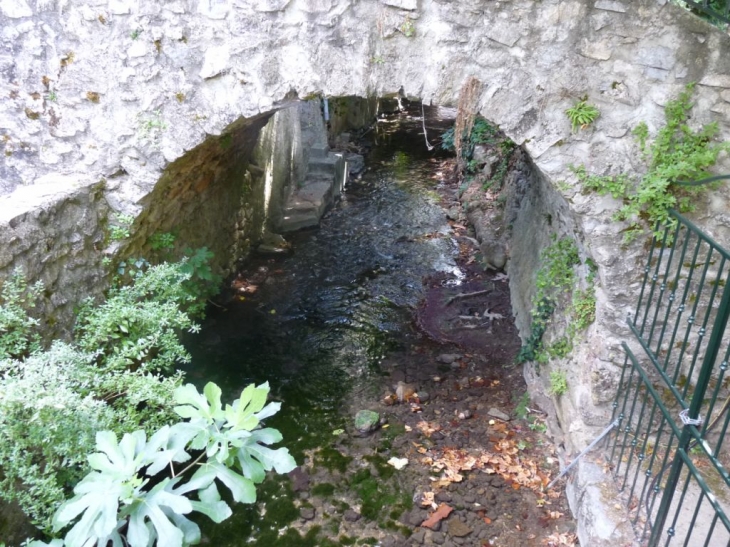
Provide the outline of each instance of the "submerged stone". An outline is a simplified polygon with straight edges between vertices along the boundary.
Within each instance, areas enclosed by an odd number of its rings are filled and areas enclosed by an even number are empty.
[[[379,414],[376,412],[368,410],[360,410],[355,417],[355,428],[360,432],[365,434],[370,433],[378,427],[380,418]]]

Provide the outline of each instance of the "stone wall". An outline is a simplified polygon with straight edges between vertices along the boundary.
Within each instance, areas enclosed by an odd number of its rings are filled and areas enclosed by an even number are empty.
[[[620,348],[626,314],[632,308],[644,254],[641,243],[622,248],[622,223],[610,220],[619,203],[581,191],[568,165],[584,163],[590,172],[639,174],[643,168],[630,129],[644,120],[652,133],[663,123],[663,106],[691,81],[698,82],[692,125],[718,121],[724,139],[730,134],[730,37],[677,6],[653,0],[496,0],[176,0],[152,3],[141,0],[1,0],[0,5],[0,140],[3,150],[0,178],[3,212],[21,210],[26,190],[52,197],[64,211],[67,187],[78,188],[85,199],[105,199],[115,211],[133,212],[160,207],[160,228],[176,214],[156,200],[177,188],[193,197],[200,185],[184,173],[193,155],[221,157],[228,133],[236,147],[235,124],[264,115],[301,96],[408,96],[439,105],[455,106],[463,83],[471,76],[483,82],[477,101],[479,113],[497,124],[531,156],[539,181],[524,210],[535,211],[513,237],[511,277],[518,323],[526,334],[533,261],[545,241],[542,211],[549,205],[550,213],[598,265],[597,318],[569,361],[558,365],[569,371],[570,391],[557,402],[573,446],[583,445],[605,424],[622,359]],[[44,242],[54,256],[65,256],[63,230],[34,219],[31,206],[27,216],[10,214],[25,246],[40,249]],[[730,244],[729,192],[726,186],[701,203],[694,219],[720,243]],[[584,96],[600,109],[600,118],[588,128],[573,133],[564,111]],[[97,274],[93,243],[99,234],[71,243],[68,256],[87,257],[91,283]],[[57,298],[71,301],[81,290],[59,285]],[[242,162],[228,172],[214,176],[245,176]],[[94,190],[101,179],[108,180],[102,198]],[[207,214],[213,208],[187,209]],[[10,257],[6,267],[23,260]]]

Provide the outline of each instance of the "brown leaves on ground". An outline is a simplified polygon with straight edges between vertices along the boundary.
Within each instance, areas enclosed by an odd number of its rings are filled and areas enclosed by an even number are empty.
[[[542,539],[541,544],[547,547],[574,547],[577,543],[577,535],[570,533],[561,533],[556,530],[554,533],[549,536]]]
[[[480,470],[488,474],[497,474],[515,489],[526,487],[540,494],[549,481],[549,477],[541,471],[535,461],[521,453],[515,443],[509,439],[500,439],[495,444],[495,452],[490,452],[482,449],[470,451],[447,447],[422,459],[424,463],[441,472],[441,476],[437,483],[441,487],[453,482],[461,482],[464,477],[461,473],[476,470]]]
[[[424,421],[420,421],[416,426],[418,430],[422,432],[426,437],[430,438],[433,433],[441,430],[441,426],[437,423]]]

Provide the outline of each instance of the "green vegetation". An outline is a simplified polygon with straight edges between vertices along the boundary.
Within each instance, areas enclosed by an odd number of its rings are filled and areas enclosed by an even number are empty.
[[[40,337],[36,331],[39,321],[29,316],[27,311],[35,306],[43,291],[43,284],[38,282],[29,287],[20,269],[16,269],[9,279],[4,284],[0,293],[0,301],[4,303],[0,308],[0,359],[21,359],[39,350],[40,346]]]
[[[168,545],[188,545],[200,542],[201,534],[198,525],[184,516],[196,511],[220,523],[232,514],[229,504],[221,499],[219,487],[224,485],[235,502],[254,503],[256,499],[255,485],[263,482],[267,471],[275,469],[277,473],[287,473],[297,466],[285,447],[271,450],[265,446],[281,441],[280,432],[270,428],[260,429],[260,421],[279,411],[280,403],[266,403],[269,390],[268,384],[248,386],[232,405],[221,406],[221,389],[209,382],[201,395],[192,384],[178,387],[174,393],[174,412],[184,420],[158,429],[148,440],[143,430],[126,433],[119,442],[113,431],[101,431],[96,434],[96,452],[87,458],[91,470],[74,489],[75,496],[60,507],[53,519],[54,533],[70,527],[65,536],[67,546],[120,544],[153,545],[156,538]],[[65,543],[56,541],[49,544],[38,541],[30,543],[31,547],[46,545],[61,546]],[[288,514],[297,513],[292,503],[286,499]]]
[[[134,221],[134,215],[116,214],[114,217],[114,223],[109,226],[108,238],[112,241],[120,241],[126,239],[130,236],[130,228]]]
[[[334,493],[335,487],[330,483],[319,483],[312,487],[311,492],[312,495],[322,497],[331,497]]]
[[[558,239],[554,235],[553,242],[542,251],[536,278],[536,289],[533,299],[531,334],[521,349],[516,362],[536,361],[545,364],[550,358],[561,358],[567,356],[573,348],[573,341],[578,332],[588,327],[595,320],[595,290],[593,286],[595,276],[594,267],[588,264],[589,272],[586,278],[587,289],[575,290],[578,281],[576,269],[581,263],[576,244],[571,238],[566,237]],[[546,347],[542,340],[555,310],[562,305],[564,308],[563,315],[569,318],[565,336],[558,339]]]
[[[474,157],[474,153],[476,145],[486,145],[493,148],[498,152],[499,162],[494,172],[488,180],[484,182],[484,190],[493,187],[499,189],[503,185],[509,166],[512,154],[516,148],[514,142],[509,139],[496,127],[490,124],[487,120],[480,116],[476,116],[471,132],[463,135],[461,140],[462,156],[465,162],[465,175],[468,180],[477,175],[482,166]],[[455,151],[455,128],[451,128],[442,134],[441,148],[450,151]]]
[[[692,130],[687,124],[692,106],[691,98],[695,84],[688,84],[678,98],[667,103],[665,110],[666,125],[657,132],[653,142],[648,143],[649,131],[645,123],[640,124],[632,131],[638,140],[643,159],[647,162],[647,173],[638,180],[623,174],[612,176],[600,176],[588,174],[584,166],[571,166],[584,188],[623,200],[623,205],[613,217],[620,221],[628,220],[630,225],[626,232],[625,241],[630,241],[643,230],[642,225],[645,220],[652,228],[668,223],[673,224],[668,212],[672,207],[682,212],[693,211],[692,197],[706,188],[678,185],[678,181],[694,181],[708,176],[708,169],[715,164],[721,151],[730,149],[730,143],[713,141],[719,131],[716,123],[707,124],[697,131]]]
[[[282,440],[278,430],[260,427],[260,421],[279,411],[279,403],[266,404],[268,385],[248,386],[237,401],[223,408],[218,387],[210,383],[201,395],[192,385],[182,386],[183,377],[174,367],[190,359],[179,338],[184,331],[197,332],[194,316],[203,312],[206,297],[216,291],[220,278],[210,268],[211,251],[187,249],[182,260],[151,265],[146,259],[129,259],[116,263],[112,287],[103,299],[84,301],[77,311],[72,340],[42,345],[38,332],[39,320],[30,313],[47,294],[41,282],[30,286],[20,270],[4,281],[0,296],[0,499],[18,503],[31,520],[48,535],[66,534],[66,545],[119,543],[146,544],[161,536],[183,545],[197,542],[199,528],[184,515],[200,511],[219,523],[230,514],[229,502],[222,500],[217,489],[222,485],[229,489],[226,499],[251,504],[256,498],[255,485],[263,481],[266,471],[287,472],[296,465],[286,449],[271,450],[265,446]],[[171,233],[151,236],[149,246],[159,253],[171,253],[175,242]],[[286,495],[267,509],[295,519],[297,510]],[[118,217],[109,238],[127,238],[133,217]],[[57,538],[49,544],[34,541],[31,545],[63,546],[65,542]]]
[[[403,512],[412,508],[413,501],[407,493],[398,491],[396,486],[380,477],[373,476],[369,468],[359,470],[350,480],[350,484],[358,495],[361,501],[361,513],[363,517],[372,520],[378,520],[382,527],[393,526],[392,520],[397,519]]]
[[[549,392],[553,395],[560,396],[566,393],[568,389],[567,378],[565,372],[557,370],[555,370],[550,373],[550,385]]]
[[[575,132],[580,129],[583,129],[595,121],[599,115],[599,110],[594,106],[587,102],[587,95],[570,108],[565,111],[565,113],[570,121],[572,131]]]
[[[324,467],[330,471],[336,470],[343,474],[346,471],[349,464],[352,460],[352,457],[344,455],[334,447],[323,447],[318,450],[314,457],[314,464],[320,466]]]
[[[408,15],[398,28],[403,35],[408,38],[414,37],[416,33],[415,25]]]

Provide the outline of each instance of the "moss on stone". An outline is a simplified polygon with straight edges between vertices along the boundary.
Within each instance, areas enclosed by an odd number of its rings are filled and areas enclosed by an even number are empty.
[[[352,457],[344,455],[336,449],[332,447],[323,447],[314,455],[314,464],[324,467],[330,471],[338,471],[342,473],[346,471],[347,467],[352,460]]]
[[[333,495],[335,488],[333,484],[329,483],[321,483],[314,486],[311,490],[312,495],[323,497],[329,497]]]

